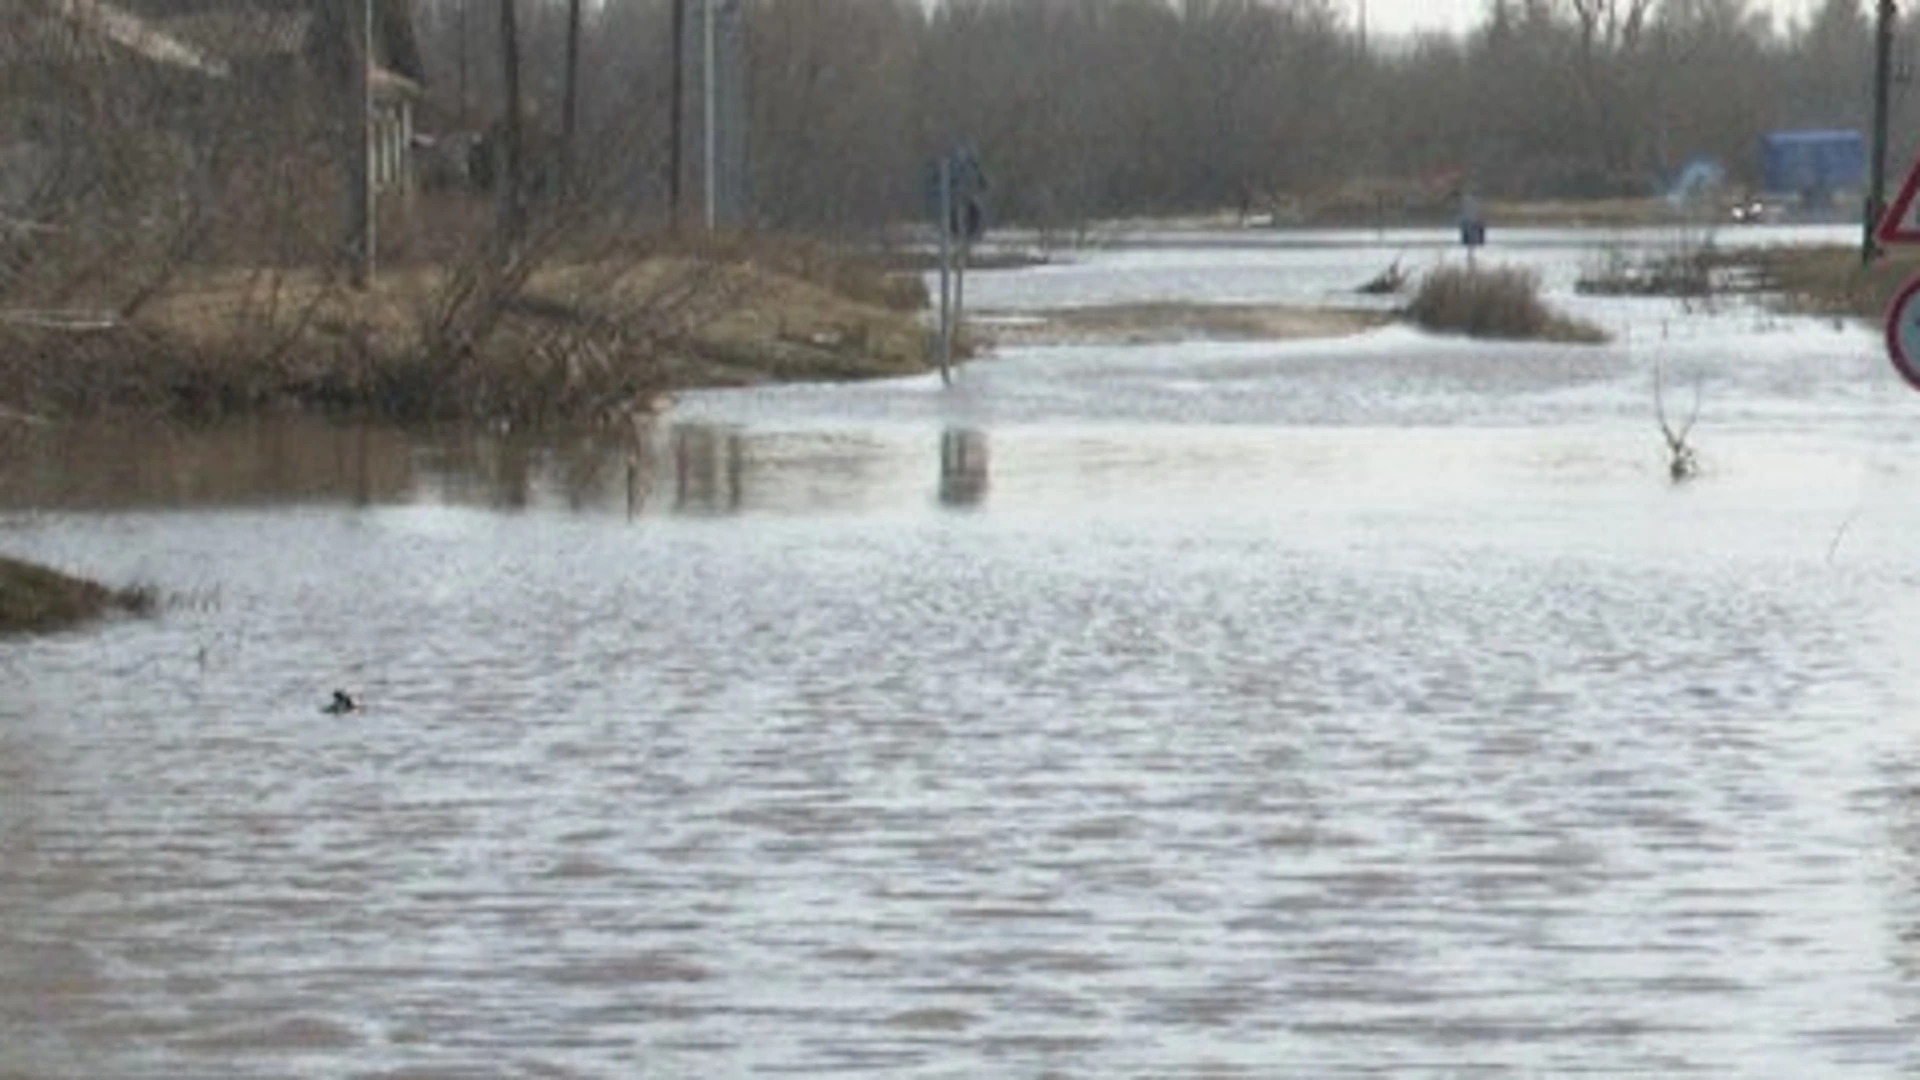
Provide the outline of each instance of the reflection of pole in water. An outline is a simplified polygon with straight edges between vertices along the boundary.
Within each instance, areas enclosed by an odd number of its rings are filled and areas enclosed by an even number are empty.
[[[652,419],[650,415],[637,413],[630,416],[630,425],[627,435],[624,459],[626,510],[629,521],[639,515],[652,491]]]
[[[983,501],[989,486],[989,451],[985,433],[977,430],[949,428],[942,432],[940,448],[940,471],[939,502],[949,506],[974,506]]]
[[[675,477],[675,509],[740,510],[744,501],[744,440],[738,432],[725,432],[710,428],[689,426],[675,428],[672,443]]]
[[[524,509],[530,504],[533,478],[532,456],[524,436],[510,434],[494,441],[490,448],[494,453],[491,477],[494,506],[515,509]],[[489,448],[483,445],[483,453]]]
[[[1893,960],[1895,966],[1908,980],[1920,980],[1920,791],[1909,785],[1899,788],[1886,807],[1895,851],[1894,867],[1906,898],[1901,925],[1894,939],[1897,943]],[[1910,1031],[1914,1023],[1920,1023],[1920,1010],[1904,1018]]]
[[[689,490],[690,466],[687,446],[691,435],[691,430],[682,428],[675,431],[672,440],[672,452],[675,476],[675,489],[674,508],[678,510],[685,507]]]
[[[363,509],[373,504],[374,486],[369,430],[364,424],[354,430],[354,505]]]
[[[738,434],[728,436],[726,443],[726,462],[728,505],[730,510],[740,510],[743,496],[743,443]]]

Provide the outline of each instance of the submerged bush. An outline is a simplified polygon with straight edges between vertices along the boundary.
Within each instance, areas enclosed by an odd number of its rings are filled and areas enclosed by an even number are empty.
[[[1513,267],[1485,268],[1470,266],[1444,266],[1426,274],[1406,313],[1419,325],[1430,330],[1461,333],[1477,337],[1585,342],[1603,342],[1607,337],[1600,328],[1553,311],[1541,298],[1539,277],[1534,271]]]

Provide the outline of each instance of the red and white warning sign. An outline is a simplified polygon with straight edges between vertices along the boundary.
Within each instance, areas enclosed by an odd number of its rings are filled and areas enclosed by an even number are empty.
[[[1885,210],[1876,224],[1875,237],[1882,244],[1920,243],[1920,158],[1912,165],[1896,196]]]

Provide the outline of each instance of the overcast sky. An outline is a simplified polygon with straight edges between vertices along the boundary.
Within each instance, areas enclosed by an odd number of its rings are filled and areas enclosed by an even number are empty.
[[[1467,31],[1481,22],[1490,0],[1333,0],[1338,5],[1351,5],[1346,12],[1350,26],[1364,3],[1370,33],[1393,35],[1431,31],[1457,33]],[[1800,18],[1812,5],[1815,0],[1750,0],[1755,8],[1772,12],[1776,27],[1783,27],[1789,22]]]

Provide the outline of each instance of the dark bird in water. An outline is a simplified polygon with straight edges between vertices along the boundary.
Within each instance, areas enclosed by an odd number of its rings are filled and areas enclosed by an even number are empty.
[[[360,706],[356,699],[345,691],[336,689],[333,693],[331,702],[323,708],[324,713],[336,715],[360,711]]]

